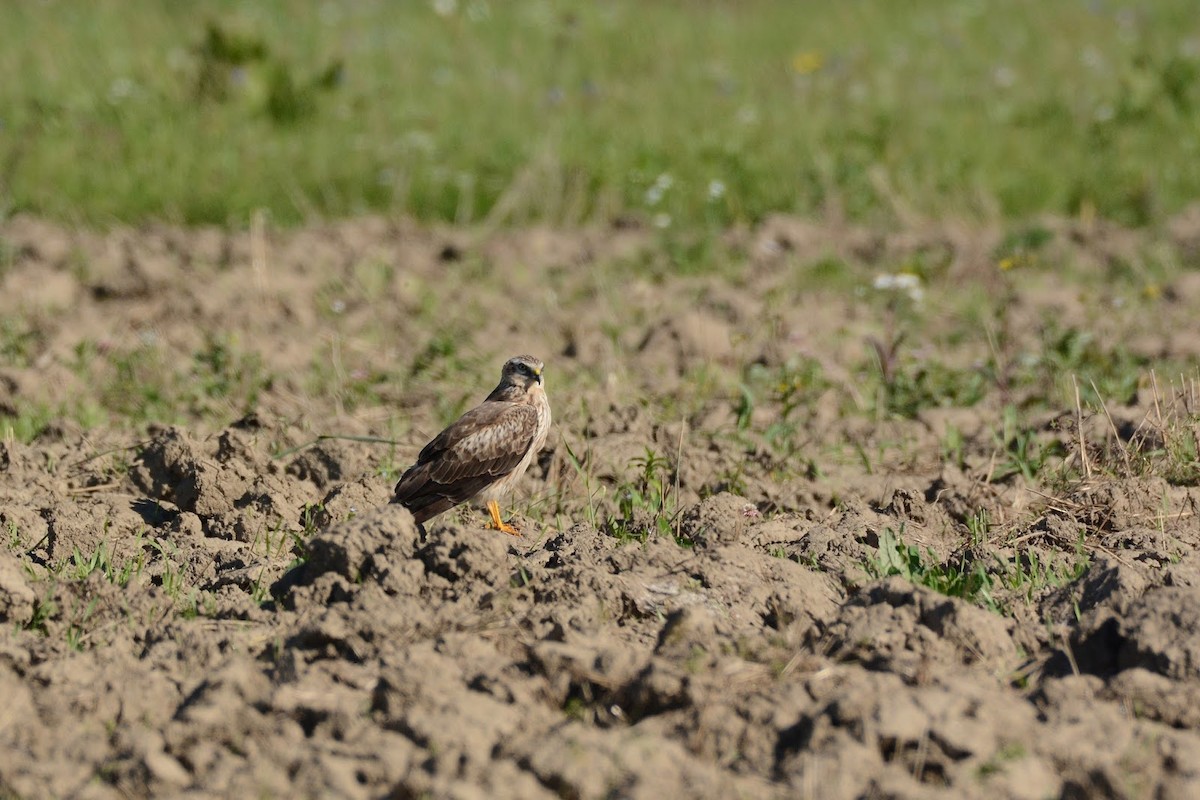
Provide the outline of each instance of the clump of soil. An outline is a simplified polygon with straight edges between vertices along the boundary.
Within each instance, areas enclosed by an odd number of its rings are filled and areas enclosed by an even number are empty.
[[[106,797],[178,795],[396,797],[1185,797],[1200,789],[1200,537],[1185,462],[1171,481],[1134,469],[1166,396],[1136,385],[1132,398],[1097,412],[1032,405],[1030,387],[997,373],[985,398],[904,410],[934,373],[897,373],[870,398],[854,363],[897,322],[898,304],[866,298],[873,273],[936,254],[947,297],[963,283],[1001,281],[992,263],[1002,232],[943,228],[887,234],[777,218],[730,238],[734,272],[674,275],[650,232],[639,229],[474,233],[369,219],[253,238],[219,230],[70,231],[20,216],[0,226],[9,260],[0,270],[6,360],[0,367],[0,414],[42,420],[36,435],[0,441],[0,795]],[[484,529],[478,511],[456,510],[420,527],[388,498],[396,475],[436,429],[489,390],[503,356],[531,351],[545,358],[557,429],[515,502],[520,539]],[[1006,347],[1040,347],[1043,314],[1169,359],[1198,350],[1180,322],[1192,313],[1167,297],[1153,321],[1102,294],[1054,289],[1061,277],[1033,273],[1007,287]],[[1136,235],[1045,221],[1055,239],[1042,259],[1069,258],[1082,270],[1138,256]],[[988,354],[987,337],[954,348],[931,334],[917,345],[921,363],[958,363]],[[1074,472],[1057,484],[1021,472],[1041,452]],[[1182,217],[1169,232],[1189,254],[1196,232]],[[1019,441],[1004,410],[1031,403]]]

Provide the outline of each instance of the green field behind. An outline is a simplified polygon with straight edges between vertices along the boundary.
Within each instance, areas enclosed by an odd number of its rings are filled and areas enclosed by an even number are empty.
[[[79,0],[0,4],[0,212],[29,211],[69,221],[104,224],[153,218],[185,223],[243,223],[258,208],[280,224],[380,210],[457,223],[572,223],[630,213],[670,228],[722,227],[780,211],[884,222],[915,215],[991,220],[1044,212],[1099,215],[1134,225],[1154,224],[1200,195],[1200,17],[1194,0],[1144,2],[1007,0],[880,2],[487,2],[190,2]]]

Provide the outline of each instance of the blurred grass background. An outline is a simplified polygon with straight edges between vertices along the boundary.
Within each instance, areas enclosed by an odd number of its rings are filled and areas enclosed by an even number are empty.
[[[279,224],[379,210],[460,223],[571,223],[632,213],[667,229],[712,228],[756,220],[773,211],[833,215],[875,223],[918,216],[1005,220],[1042,212],[1106,216],[1131,225],[1153,225],[1200,195],[1200,18],[1194,0],[910,0],[906,2],[719,2],[435,0],[431,2],[167,2],[163,0],[50,0],[0,4],[0,211],[29,211],[72,222],[165,221],[241,225],[261,207]]]

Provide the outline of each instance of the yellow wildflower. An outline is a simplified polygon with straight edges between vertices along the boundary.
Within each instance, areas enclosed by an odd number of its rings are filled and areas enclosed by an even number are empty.
[[[800,75],[808,75],[816,72],[820,70],[824,64],[824,56],[820,51],[812,50],[797,52],[792,59],[792,67],[795,72]]]

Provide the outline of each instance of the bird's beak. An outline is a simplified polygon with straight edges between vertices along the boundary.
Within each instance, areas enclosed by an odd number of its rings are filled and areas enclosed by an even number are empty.
[[[541,370],[535,370],[534,374],[539,384],[540,385],[544,383],[543,375]]]

